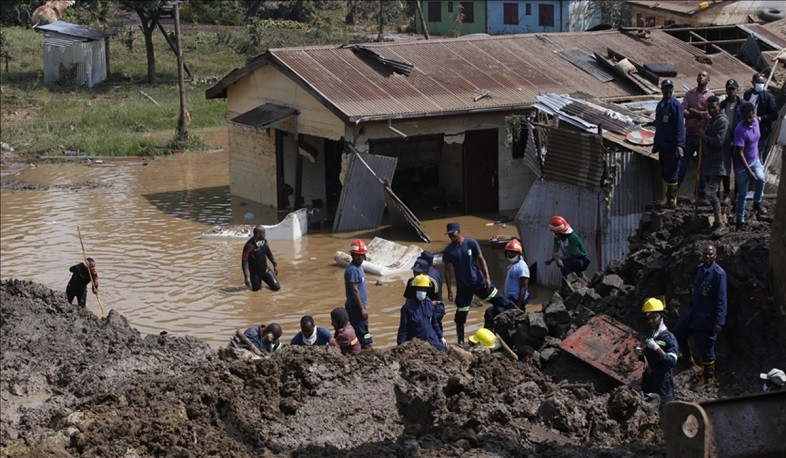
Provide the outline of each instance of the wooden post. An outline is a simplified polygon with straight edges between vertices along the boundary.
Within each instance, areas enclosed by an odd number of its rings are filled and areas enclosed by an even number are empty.
[[[186,123],[187,113],[184,80],[184,65],[181,40],[179,14],[179,2],[175,2],[173,7],[174,21],[177,48],[178,75],[178,79],[180,106],[180,110],[176,133],[176,140],[183,142],[188,141],[188,133]]]

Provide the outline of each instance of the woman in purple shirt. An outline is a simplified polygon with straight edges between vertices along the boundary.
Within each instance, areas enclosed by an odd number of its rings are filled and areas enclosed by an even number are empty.
[[[756,118],[753,105],[749,102],[743,102],[740,107],[741,120],[734,129],[733,145],[735,149],[733,157],[737,192],[736,215],[736,227],[740,230],[745,224],[745,202],[750,179],[754,180],[755,186],[753,210],[762,215],[767,212],[762,206],[762,201],[765,182],[764,169],[759,157],[758,146],[760,135],[759,122]]]

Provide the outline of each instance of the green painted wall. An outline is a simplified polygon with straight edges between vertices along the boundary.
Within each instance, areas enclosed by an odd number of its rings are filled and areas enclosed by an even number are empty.
[[[474,33],[486,33],[486,1],[482,0],[463,2],[458,1],[434,0],[422,0],[422,7],[423,13],[427,19],[426,26],[430,35],[439,35],[447,37],[454,37],[455,18],[459,10],[460,3],[469,3],[473,4],[474,14],[474,21],[471,23],[461,23],[459,29],[459,35],[463,36]],[[432,3],[440,4],[441,21],[437,22],[429,22],[429,8]],[[423,33],[419,14],[416,20],[416,25],[418,33]]]

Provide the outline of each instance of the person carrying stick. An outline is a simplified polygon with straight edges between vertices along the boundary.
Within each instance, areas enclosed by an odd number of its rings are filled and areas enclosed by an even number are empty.
[[[98,293],[98,275],[95,269],[95,262],[93,258],[88,257],[85,261],[70,267],[69,271],[73,274],[67,285],[66,292],[69,304],[73,303],[74,298],[76,298],[78,307],[86,308],[87,285],[92,283],[92,292],[97,295]]]

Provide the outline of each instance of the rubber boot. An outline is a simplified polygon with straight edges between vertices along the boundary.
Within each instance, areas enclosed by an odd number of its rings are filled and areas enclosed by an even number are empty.
[[[676,207],[677,203],[677,189],[678,183],[674,182],[670,182],[672,183],[667,183],[667,187],[666,194],[667,197],[666,202],[666,206],[672,208]]]
[[[712,362],[702,362],[702,373],[698,382],[698,386],[713,386],[716,382],[714,374],[714,361]]]
[[[767,210],[762,206],[761,202],[754,202],[753,205],[753,209],[756,213],[758,216],[765,215],[767,214]]]
[[[456,326],[457,338],[457,342],[459,346],[463,347],[464,345],[464,325],[462,324],[457,324]]]

